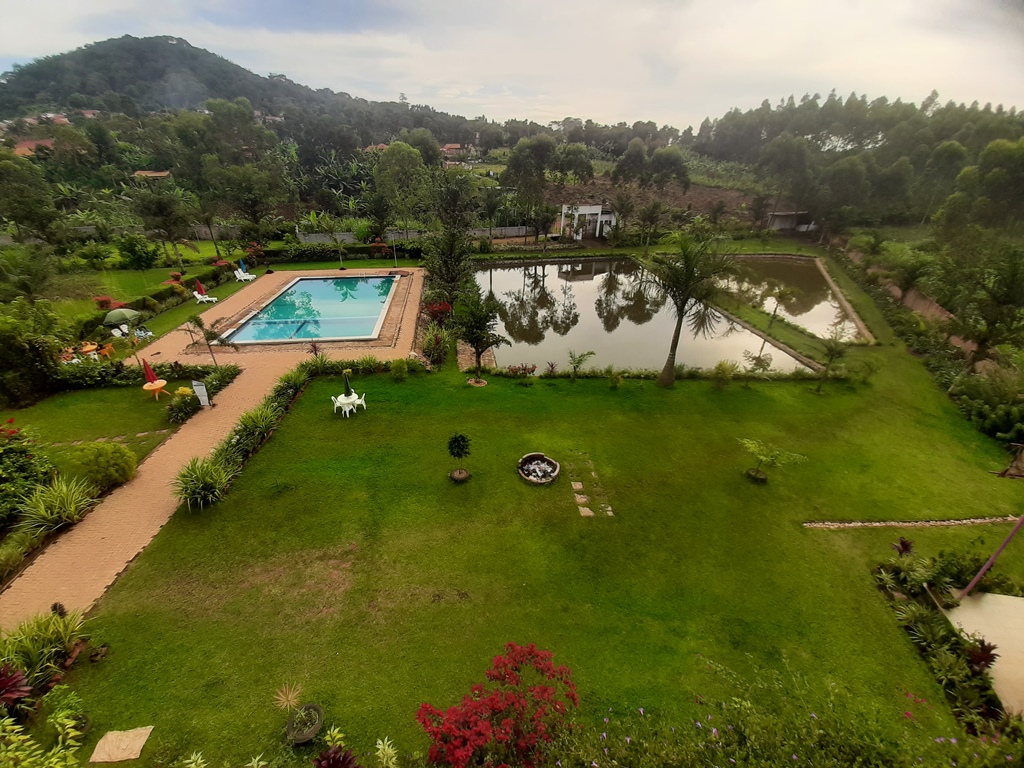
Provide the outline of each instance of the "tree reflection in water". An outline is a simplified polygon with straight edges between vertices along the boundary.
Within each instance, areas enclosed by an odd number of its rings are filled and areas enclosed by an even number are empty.
[[[554,303],[554,297],[546,286],[547,273],[547,265],[524,267],[522,285],[518,290],[504,292],[499,300],[499,316],[510,338],[514,341],[534,345],[538,344],[544,339],[546,330],[551,326],[551,309]]]

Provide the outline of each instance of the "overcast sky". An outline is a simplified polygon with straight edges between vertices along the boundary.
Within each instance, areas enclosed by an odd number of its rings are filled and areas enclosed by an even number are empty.
[[[862,93],[919,103],[934,87],[945,100],[1024,106],[1024,0],[479,0],[96,0],[0,0],[0,69],[111,37],[173,34],[261,74],[282,73],[297,82],[376,100],[395,100],[401,92],[411,101],[469,117],[526,117],[544,123],[571,115],[606,123],[648,119],[682,128],[735,107],[754,108],[767,98],[773,105],[790,94]]]

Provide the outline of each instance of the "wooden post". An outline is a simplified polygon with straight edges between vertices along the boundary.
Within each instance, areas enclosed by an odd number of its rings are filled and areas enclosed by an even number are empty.
[[[968,596],[988,570],[992,567],[998,557],[1018,532],[1024,524],[1024,515],[1018,521],[1011,532],[968,585],[958,596],[959,601]]]

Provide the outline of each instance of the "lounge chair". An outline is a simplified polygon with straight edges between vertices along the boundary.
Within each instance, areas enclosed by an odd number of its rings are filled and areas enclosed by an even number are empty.
[[[209,295],[201,294],[197,291],[193,290],[193,294],[196,299],[198,303],[216,303],[218,299]]]
[[[248,282],[256,279],[256,276],[250,273],[245,272],[240,269],[234,270],[234,275],[237,281],[244,282]]]

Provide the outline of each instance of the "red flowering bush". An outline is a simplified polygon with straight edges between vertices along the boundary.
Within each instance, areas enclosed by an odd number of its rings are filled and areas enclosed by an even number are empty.
[[[452,312],[452,305],[448,302],[442,302],[424,303],[421,308],[421,312],[427,316],[432,321],[444,324]]]
[[[36,453],[34,442],[24,433],[14,426],[14,419],[10,418],[4,425],[0,426],[0,487],[3,491],[0,495],[0,526],[4,525],[14,514],[23,497],[29,494],[35,486],[46,483],[52,475],[53,467],[45,457]]]
[[[544,763],[544,747],[568,726],[566,718],[569,704],[578,708],[579,700],[569,668],[553,665],[551,651],[538,650],[535,644],[524,646],[508,643],[503,656],[496,656],[486,674],[490,686],[476,684],[460,703],[444,712],[424,702],[417,713],[417,720],[431,739],[429,762],[459,768],[475,765],[494,767],[513,765],[533,768]]]
[[[389,253],[389,245],[378,237],[370,245],[371,258],[382,259],[388,257]]]
[[[112,300],[110,296],[99,296],[94,298],[95,303],[96,302],[98,309],[102,310],[111,308]]]

